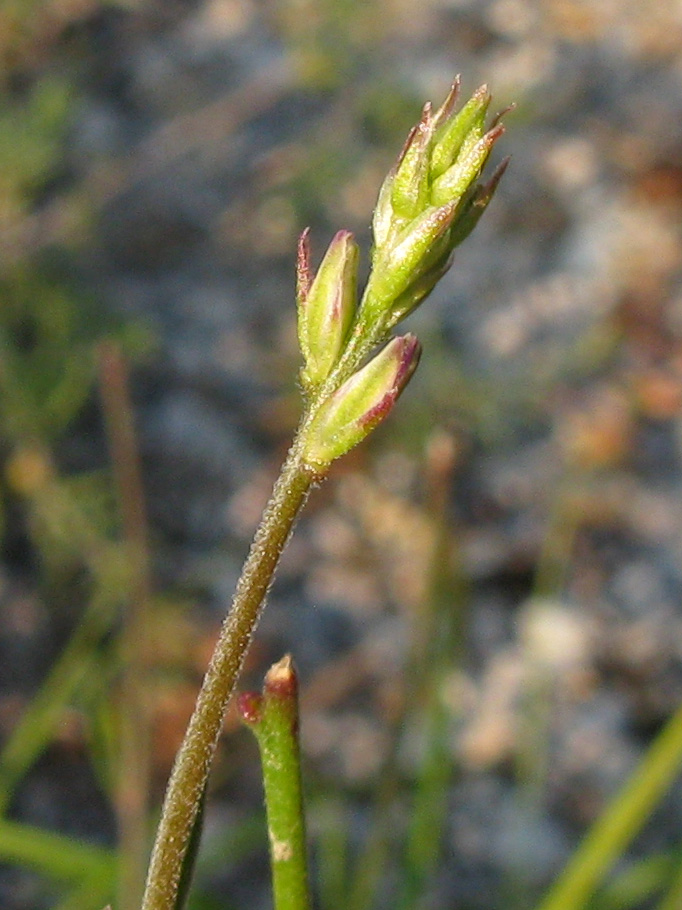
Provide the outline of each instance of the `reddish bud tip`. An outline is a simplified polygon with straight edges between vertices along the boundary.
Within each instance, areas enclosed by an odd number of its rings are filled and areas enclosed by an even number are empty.
[[[441,106],[435,114],[433,120],[435,129],[439,127],[451,117],[459,98],[461,86],[461,76],[458,74],[453,82],[449,92],[446,98]]]
[[[273,696],[283,700],[297,697],[298,687],[298,679],[291,655],[287,654],[270,668],[266,674],[264,682],[264,697]]]
[[[237,699],[236,704],[237,713],[244,724],[251,725],[256,724],[261,720],[262,712],[262,696],[256,692],[249,691],[240,694]]]
[[[497,126],[501,121],[504,116],[509,113],[516,109],[516,104],[512,102],[508,106],[504,108],[493,116],[490,126],[493,127]]]
[[[398,365],[396,370],[392,387],[384,394],[383,398],[379,401],[360,418],[359,424],[372,428],[382,421],[392,409],[417,367],[421,356],[421,346],[416,336],[409,333],[395,339],[395,352],[398,359]]]

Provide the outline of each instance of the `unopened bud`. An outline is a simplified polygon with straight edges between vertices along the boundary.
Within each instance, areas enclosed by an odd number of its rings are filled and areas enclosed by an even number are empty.
[[[445,115],[444,108],[450,101],[452,90],[443,106],[437,113],[435,118],[439,124],[439,128],[434,139],[434,144],[431,160],[431,179],[435,180],[449,168],[459,155],[463,145],[472,132],[479,138],[483,134],[485,118],[491,98],[487,86],[483,84],[456,115],[452,116],[453,103]]]
[[[453,247],[463,242],[473,230],[490,202],[511,158],[507,157],[499,165],[487,183],[477,185],[461,214],[455,220],[450,237]]]
[[[461,87],[461,77],[458,73],[447,96],[440,107],[433,116],[433,124],[435,130],[440,130],[441,127],[450,120],[458,101]]]
[[[462,147],[459,155],[453,165],[434,182],[431,193],[432,202],[436,205],[442,205],[449,201],[460,199],[478,177],[489,156],[495,142],[504,132],[504,127],[500,123],[472,144]]]
[[[430,184],[430,157],[433,128],[430,102],[424,106],[421,120],[411,132],[394,177],[391,189],[391,201],[393,212],[400,218],[411,220],[421,213],[428,205]]]
[[[314,468],[325,468],[333,461],[347,452],[366,437],[389,413],[417,367],[422,348],[415,336],[408,334],[394,338],[360,370],[354,374],[324,403],[308,430],[304,443],[303,460]]]
[[[297,272],[298,278],[298,336],[305,363],[301,375],[303,385],[310,390],[325,380],[338,359],[343,348],[356,307],[356,288],[358,261],[358,248],[351,233],[347,231],[339,231],[332,240],[315,277],[311,280],[307,231],[303,234],[300,242]]]
[[[404,292],[427,272],[431,266],[449,255],[450,249],[446,236],[455,215],[456,203],[449,203],[438,207],[431,206],[410,224],[396,239],[395,244],[384,252],[380,251],[374,262],[362,306],[365,313],[372,320],[381,320],[386,329],[398,321],[392,317],[392,305]]]

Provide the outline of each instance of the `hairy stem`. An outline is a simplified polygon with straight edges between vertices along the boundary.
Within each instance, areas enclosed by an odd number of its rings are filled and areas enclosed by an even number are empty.
[[[246,560],[230,611],[224,623],[183,742],[178,753],[168,786],[150,864],[141,910],[175,910],[177,891],[187,846],[219,736],[226,708],[235,686],[281,554],[311,486],[319,477],[300,457],[298,445],[294,444],[284,464]]]

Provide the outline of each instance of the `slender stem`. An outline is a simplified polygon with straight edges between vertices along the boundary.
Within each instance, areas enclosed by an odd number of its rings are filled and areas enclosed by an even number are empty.
[[[298,732],[298,680],[291,658],[288,654],[270,669],[266,675],[262,695],[247,692],[239,698],[239,710],[243,721],[253,732],[258,742],[262,766],[269,839],[275,910],[310,910],[311,904],[308,880],[307,857]]]
[[[184,861],[198,809],[205,787],[227,705],[233,692],[282,552],[312,485],[322,479],[325,472],[306,463],[302,457],[307,433],[319,408],[376,344],[378,331],[365,335],[356,327],[340,361],[307,407],[296,437],[283,466],[245,562],[232,604],[223,626],[169,781],[150,862],[141,910],[178,910],[178,887],[181,879]]]
[[[189,838],[219,736],[225,711],[253,635],[280,556],[312,484],[321,478],[300,458],[300,447],[295,442],[284,464],[246,560],[230,611],[224,623],[183,742],[178,753],[168,786],[149,869],[142,910],[174,910],[178,885]]]

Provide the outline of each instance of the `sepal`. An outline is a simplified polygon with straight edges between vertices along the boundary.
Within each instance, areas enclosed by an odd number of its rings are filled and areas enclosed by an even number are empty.
[[[304,366],[301,372],[302,385],[308,390],[314,389],[326,379],[342,352],[356,308],[358,256],[358,248],[351,233],[347,231],[339,231],[332,240],[315,276],[311,278],[307,231],[303,234],[300,242],[297,270],[298,328],[299,344],[304,357]]]
[[[415,336],[408,334],[393,339],[361,369],[350,377],[321,407],[307,430],[303,444],[303,460],[315,469],[323,469],[363,440],[389,413],[413,374],[419,362],[421,347]]]
[[[434,144],[431,160],[431,179],[435,180],[449,168],[459,155],[463,145],[472,132],[479,138],[483,133],[486,114],[491,98],[487,85],[482,85],[456,115],[452,117],[452,105],[445,116],[453,90],[436,116],[440,125],[434,139]]]
[[[430,101],[424,106],[420,121],[411,132],[397,168],[391,187],[391,198],[392,210],[398,217],[411,220],[421,213],[428,204],[430,187],[430,156],[433,127]]]
[[[481,172],[497,139],[505,132],[503,124],[499,124],[471,144],[467,143],[461,148],[460,153],[452,166],[436,179],[431,190],[431,199],[433,204],[441,205],[448,201],[460,199],[473,183]]]

